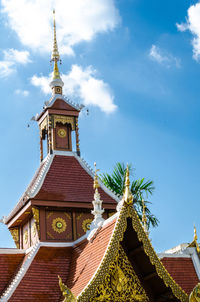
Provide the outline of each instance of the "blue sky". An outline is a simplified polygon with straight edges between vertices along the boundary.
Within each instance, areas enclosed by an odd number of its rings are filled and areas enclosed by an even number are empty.
[[[199,163],[200,145],[200,63],[200,3],[196,1],[171,0],[167,1],[149,0],[128,0],[124,1],[100,0],[75,1],[53,0],[36,1],[20,0],[2,0],[0,15],[0,79],[1,101],[0,121],[1,137],[0,161],[1,166],[0,179],[1,185],[0,216],[7,215],[15,205],[26,188],[39,164],[39,132],[36,124],[30,121],[31,117],[42,110],[43,103],[51,97],[48,91],[49,78],[52,68],[49,63],[52,44],[52,8],[56,9],[58,41],[62,59],[60,69],[65,85],[65,94],[72,100],[85,104],[89,111],[89,116],[84,110],[80,118],[80,143],[82,156],[92,167],[94,160],[102,172],[110,172],[117,161],[131,162],[135,168],[134,173],[135,178],[143,177],[154,180],[156,191],[150,199],[152,203],[151,210],[160,220],[159,226],[151,232],[152,243],[157,251],[162,251],[184,242],[192,242],[194,222],[200,237],[199,213],[200,209],[199,199],[200,167]],[[5,226],[0,223],[1,247],[13,246],[12,240]]]

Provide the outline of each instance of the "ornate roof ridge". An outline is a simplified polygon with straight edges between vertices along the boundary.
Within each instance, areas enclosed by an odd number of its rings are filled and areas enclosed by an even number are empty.
[[[137,214],[131,203],[129,205],[124,202],[122,206],[113,231],[110,241],[100,264],[90,281],[87,285],[78,296],[78,301],[85,302],[90,300],[95,293],[97,285],[102,283],[107,273],[109,268],[109,264],[115,259],[116,254],[119,249],[120,242],[123,240],[124,234],[127,227],[127,219],[128,217],[132,218],[132,228],[136,231],[139,241],[143,242],[144,251],[149,258],[151,264],[155,266],[156,271],[158,275],[164,282],[167,287],[170,287],[173,293],[180,301],[184,302],[188,301],[188,296],[185,292],[175,281],[170,275],[161,262],[153,248],[149,239],[145,232]]]
[[[51,100],[49,100],[44,103],[45,107],[44,107],[45,109],[50,107],[54,104],[57,99],[61,99],[65,101],[67,104],[71,106],[75,109],[79,111],[83,108],[83,105],[76,104],[76,103],[68,99],[65,95],[56,94],[54,95],[49,99]]]
[[[35,184],[33,188],[34,189],[30,189],[32,181],[35,179],[38,186],[40,184],[43,179],[44,174],[49,167],[50,167],[51,160],[51,156],[49,153],[43,160],[33,176],[31,181],[22,195],[16,205],[13,209],[8,216],[5,217],[4,222],[5,223],[7,223],[19,209],[18,208],[21,204],[21,203],[25,204],[25,203],[29,198],[33,197],[34,190],[38,189],[37,188]],[[41,167],[43,165],[44,165],[42,168],[42,170]],[[41,169],[41,171],[39,170]]]
[[[31,251],[27,258],[18,271],[14,278],[8,286],[3,293],[1,297],[1,302],[5,302],[8,301],[20,283],[26,273],[35,257],[41,245],[42,244],[38,243],[31,249]]]

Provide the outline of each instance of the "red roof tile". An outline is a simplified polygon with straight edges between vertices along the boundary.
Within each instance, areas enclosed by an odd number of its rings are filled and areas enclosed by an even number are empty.
[[[78,110],[74,107],[65,102],[63,99],[59,99],[60,98],[56,99],[56,100],[50,108],[53,109],[59,109],[78,112],[80,111]]]
[[[60,301],[61,294],[58,282],[58,276],[59,274],[65,283],[68,276],[72,249],[65,247],[60,248],[58,247],[41,247],[38,252],[25,275],[13,294],[9,300],[11,302],[31,301],[32,302],[41,301],[45,302],[46,301]]]
[[[70,273],[67,281],[67,285],[77,297],[91,279],[94,274],[99,266],[102,260],[106,250],[112,234],[115,225],[116,219],[109,224],[102,228],[92,242],[85,241],[78,245],[74,250],[71,263],[70,269]]]
[[[24,254],[0,254],[0,295],[1,295],[8,285],[13,278],[23,260],[24,256]]]
[[[38,193],[33,199],[48,200],[61,201],[76,202],[91,203],[94,198],[93,179],[86,171],[81,165],[77,159],[73,156],[64,156],[56,155],[46,176],[41,188]],[[104,205],[108,204],[108,203],[116,205],[116,201],[104,191],[99,187],[99,192]]]
[[[170,274],[173,278],[182,288],[187,294],[189,294],[199,281],[191,258],[173,257],[168,258],[166,257],[160,260],[162,261],[162,262]]]

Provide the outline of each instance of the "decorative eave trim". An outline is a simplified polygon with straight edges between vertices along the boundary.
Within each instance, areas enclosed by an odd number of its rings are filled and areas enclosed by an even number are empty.
[[[15,255],[20,254],[24,254],[25,256],[26,250],[22,249],[10,248],[0,248],[0,255],[11,254],[17,254]]]
[[[38,242],[32,249],[26,260],[23,264],[14,278],[1,297],[0,301],[3,302],[4,302],[8,301],[13,294],[16,289],[25,275],[35,257],[41,245]]]
[[[80,111],[81,110],[81,106],[80,105],[73,102],[69,100],[66,96],[58,94],[53,95],[50,99],[50,100],[45,102],[45,109],[48,108],[49,108],[54,104],[57,99],[61,99],[66,102],[66,103],[72,107],[76,110]]]
[[[6,218],[5,216],[5,224],[7,224],[13,217],[21,207],[18,210],[18,208],[22,202],[22,206],[26,203],[28,199],[33,198],[37,193],[41,187],[45,177],[50,167],[53,157],[52,155],[48,154],[41,163],[39,167],[36,171],[31,181],[27,187],[27,188],[23,194],[14,208]],[[33,188],[29,189],[31,183],[35,177],[36,177],[36,179]],[[41,170],[39,174],[39,171],[42,164],[44,164],[43,168]]]
[[[187,254],[177,254],[163,253],[158,253],[158,255],[159,259],[168,258],[191,258],[191,256]]]
[[[117,220],[109,243],[105,253],[99,266],[90,281],[80,294],[79,293],[78,300],[80,302],[86,302],[94,296],[96,288],[98,284],[102,283],[107,273],[108,273],[109,265],[114,259],[119,248],[119,244],[123,239],[125,231],[127,227],[127,219],[128,217],[132,218],[132,224],[133,228],[136,232],[139,240],[143,243],[144,250],[147,256],[149,257],[151,264],[155,266],[156,271],[158,275],[164,282],[167,287],[170,287],[173,293],[180,301],[184,302],[188,302],[188,296],[180,286],[173,279],[163,265],[157,255],[152,246],[150,241],[145,232],[141,224],[138,216],[132,205],[127,206],[124,202]]]

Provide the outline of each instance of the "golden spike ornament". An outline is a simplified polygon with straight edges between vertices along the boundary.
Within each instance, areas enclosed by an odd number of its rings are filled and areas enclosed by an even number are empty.
[[[142,204],[143,210],[142,219],[143,227],[147,235],[149,235],[147,222],[146,211],[146,206],[144,200],[142,200]]]
[[[97,173],[97,172],[100,170],[96,168],[96,162],[94,162],[95,171],[94,182],[93,187],[94,189],[98,189],[99,187],[99,185]]]
[[[61,302],[77,302],[77,299],[76,298],[71,291],[62,281],[61,277],[59,276],[58,275],[59,282],[59,286],[63,296],[64,296],[64,300]]]
[[[58,61],[60,61],[60,57],[58,49],[56,34],[56,27],[55,14],[55,10],[53,10],[53,20],[54,34],[53,45],[53,49],[51,57],[51,62],[54,62],[53,79],[60,79],[60,73],[58,67]]]
[[[197,233],[195,225],[194,226],[194,234],[193,241],[187,246],[190,247],[196,247],[196,250],[198,254],[200,253],[200,249],[198,244],[197,241],[198,240]]]
[[[123,198],[124,202],[128,205],[132,205],[133,203],[133,196],[130,190],[130,185],[129,172],[129,168],[127,163],[126,175],[125,184],[125,189]]]

